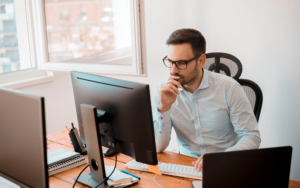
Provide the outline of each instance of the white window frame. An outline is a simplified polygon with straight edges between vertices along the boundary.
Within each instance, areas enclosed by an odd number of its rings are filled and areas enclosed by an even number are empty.
[[[143,75],[142,67],[141,40],[140,15],[139,0],[130,0],[131,25],[132,51],[132,59],[131,66],[118,65],[108,64],[93,64],[83,63],[61,62],[49,62],[46,28],[45,17],[45,5],[43,0],[35,0],[30,2],[31,6],[34,20],[33,20],[35,27],[35,32],[37,55],[37,61],[39,62],[39,66],[41,70],[49,70],[68,71],[72,71],[72,70],[85,72],[100,73],[114,74],[137,75]],[[105,62],[123,61],[128,60],[128,56],[124,57],[117,57],[113,59],[108,60]]]
[[[20,56],[21,58],[21,54],[27,54],[24,58],[19,60],[24,63],[33,65],[33,68],[31,68],[3,73],[0,74],[0,87],[6,87],[15,89],[19,88],[51,81],[55,79],[51,71],[43,71],[39,70],[39,65],[36,58],[36,49],[34,45],[34,36],[32,18],[29,5],[30,0],[23,0],[21,1],[14,1],[15,13],[17,29],[17,33],[19,45],[18,47]]]

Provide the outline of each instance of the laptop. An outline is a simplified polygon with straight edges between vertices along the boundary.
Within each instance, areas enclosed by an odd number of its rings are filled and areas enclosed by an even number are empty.
[[[195,188],[218,188],[222,187],[239,188],[241,187],[246,188],[275,187],[288,188],[289,182],[291,162],[292,150],[292,146],[287,146],[283,147],[269,148],[238,151],[205,154],[203,158],[203,181],[196,181],[192,183]]]

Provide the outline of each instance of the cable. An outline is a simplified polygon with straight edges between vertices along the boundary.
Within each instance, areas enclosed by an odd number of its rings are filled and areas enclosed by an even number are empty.
[[[77,177],[74,183],[72,188],[74,188],[76,183],[79,178],[81,174],[89,165],[89,164],[85,166],[81,171]]]
[[[115,165],[113,170],[109,176],[105,178],[102,182],[95,187],[96,188],[108,180],[109,178],[114,172],[116,168],[117,162],[117,158],[116,145],[116,141],[115,144],[115,148],[114,146],[115,156]]]
[[[163,188],[163,186],[156,182],[155,178],[157,174],[156,173],[153,179],[156,184]]]

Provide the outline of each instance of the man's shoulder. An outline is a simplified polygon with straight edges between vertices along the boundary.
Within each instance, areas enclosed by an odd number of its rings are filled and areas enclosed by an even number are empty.
[[[223,84],[230,85],[234,85],[238,84],[239,86],[239,83],[234,79],[233,78],[226,75],[224,75],[222,74],[209,71],[207,71],[208,75],[209,78],[215,82],[221,82]]]

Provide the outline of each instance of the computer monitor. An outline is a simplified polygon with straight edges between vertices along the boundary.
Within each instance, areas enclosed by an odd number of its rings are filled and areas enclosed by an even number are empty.
[[[95,107],[97,112],[95,116],[100,116],[106,113],[111,118],[108,124],[104,122],[97,124],[98,139],[101,138],[99,142],[105,147],[112,148],[112,139],[116,139],[117,143],[116,151],[124,154],[133,157],[136,161],[152,165],[158,165],[156,150],[151,104],[149,89],[149,85],[120,80],[101,76],[78,72],[71,72],[72,81],[80,135],[83,140],[87,141],[84,135],[87,128],[83,121],[82,107]],[[93,114],[91,114],[90,118],[85,124],[93,124]],[[95,140],[92,145],[98,145]],[[89,149],[87,149],[89,157],[90,157]]]
[[[44,98],[42,97],[29,94],[19,91],[4,88],[0,88],[0,177],[3,184],[3,178],[23,188],[31,187],[32,188],[48,188],[48,174],[46,144],[45,115],[44,104]]]
[[[99,125],[100,130],[111,127],[110,131],[107,131],[107,133],[99,132],[103,146],[111,147],[106,139],[109,137],[114,137],[118,142],[117,151],[134,158],[140,162],[155,165],[157,164],[155,140],[151,106],[149,87],[147,84],[143,84],[120,80],[101,76],[78,72],[71,72],[74,96],[81,139],[85,140],[84,135],[84,126],[82,120],[80,105],[83,104],[93,105],[99,110],[108,112],[112,117],[111,123],[103,123]]]

